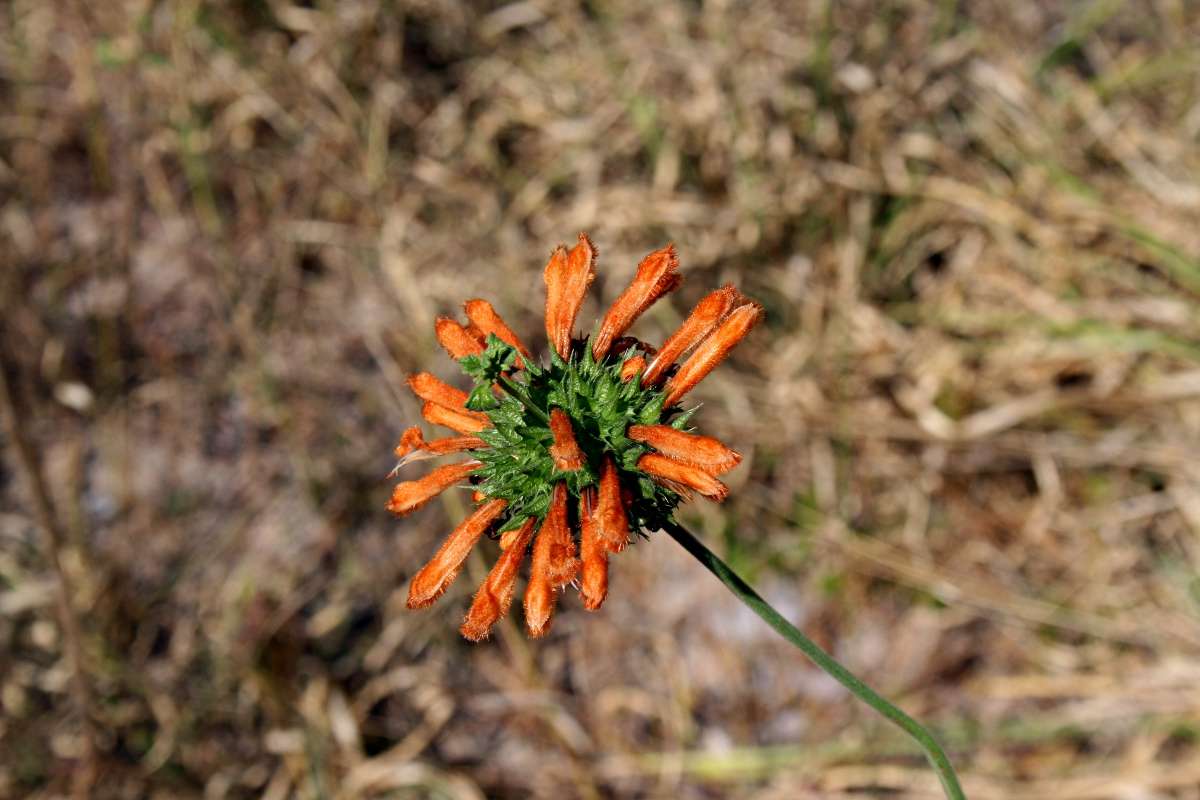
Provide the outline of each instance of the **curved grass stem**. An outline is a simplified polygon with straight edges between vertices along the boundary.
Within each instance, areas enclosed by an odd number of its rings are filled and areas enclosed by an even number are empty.
[[[965,796],[950,761],[932,734],[921,724],[885,699],[853,674],[804,634],[785,619],[722,560],[689,531],[674,521],[669,521],[662,528],[718,578],[729,590],[780,634],[853,694],[903,730],[921,747],[940,780],[946,796],[950,800],[965,800]]]

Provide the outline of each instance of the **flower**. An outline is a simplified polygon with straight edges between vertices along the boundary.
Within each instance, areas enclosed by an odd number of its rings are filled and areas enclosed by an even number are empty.
[[[524,597],[526,629],[532,637],[548,632],[561,589],[575,582],[588,611],[600,608],[608,592],[608,558],[622,550],[633,535],[659,529],[681,501],[697,493],[720,503],[729,493],[719,476],[736,466],[742,457],[716,439],[690,432],[687,423],[696,409],[685,410],[679,402],[728,355],[762,317],[763,308],[728,285],[708,294],[658,350],[625,334],[651,305],[683,282],[673,244],[652,252],[641,261],[630,285],[608,309],[592,338],[575,339],[575,320],[594,275],[597,250],[584,233],[573,247],[557,246],[545,267],[545,327],[551,349],[549,366],[539,363],[488,301],[473,299],[463,305],[469,324],[439,317],[434,327],[439,342],[475,381],[469,394],[425,372],[409,377],[409,386],[422,401],[425,421],[454,430],[458,435],[427,441],[417,426],[406,429],[396,449],[398,471],[412,461],[457,453],[469,454],[467,459],[438,467],[424,477],[397,484],[387,507],[397,515],[409,514],[449,487],[469,482],[474,490],[475,509],[446,539],[430,561],[412,578],[407,605],[413,609],[431,605],[453,581],[474,546],[487,531],[499,539],[501,554],[479,588],[460,629],[465,638],[480,641],[510,609],[520,565],[530,553],[530,575]]]

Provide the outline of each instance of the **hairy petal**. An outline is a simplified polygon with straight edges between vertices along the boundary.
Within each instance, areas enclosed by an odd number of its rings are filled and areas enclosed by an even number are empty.
[[[428,372],[419,372],[408,377],[407,382],[409,387],[418,398],[454,409],[463,409],[468,397],[467,393],[447,384]]]
[[[631,285],[619,296],[606,313],[593,344],[593,355],[598,360],[606,356],[614,340],[625,332],[641,314],[662,296],[678,287],[683,279],[678,273],[678,258],[673,244],[649,253],[639,264]]]
[[[621,380],[626,382],[632,379],[641,373],[645,367],[646,363],[645,357],[641,355],[637,355],[629,358],[622,364],[621,373]]]
[[[428,400],[422,407],[422,417],[432,424],[440,425],[464,434],[471,434],[476,433],[492,426],[491,420],[486,414],[465,409],[454,409]]]
[[[407,604],[410,609],[423,608],[435,602],[456,577],[469,553],[482,534],[500,515],[507,504],[505,500],[495,499],[480,506],[451,532],[434,556],[412,579]]]
[[[608,561],[609,551],[599,535],[597,515],[597,492],[593,486],[585,489],[580,501],[581,539],[581,572],[580,591],[586,610],[595,610],[599,608],[606,597],[608,589]]]
[[[553,408],[550,415],[550,427],[554,437],[554,442],[549,449],[555,468],[560,471],[574,471],[580,469],[584,462],[584,456],[576,441],[569,417],[565,412],[558,408]]]
[[[413,425],[403,433],[401,439],[393,452],[400,460],[393,473],[410,462],[469,450],[482,449],[488,446],[483,440],[475,436],[466,435],[436,439],[432,441],[426,441],[419,427]]]
[[[530,358],[530,352],[520,340],[515,333],[505,322],[488,301],[480,299],[473,299],[464,303],[464,310],[473,327],[481,333],[486,341],[486,336],[491,333],[517,350],[523,357]],[[522,361],[518,358],[516,366],[522,368]]]
[[[445,317],[439,317],[435,322],[435,333],[439,342],[452,358],[456,360],[483,352],[485,348],[485,338],[476,330],[472,330],[462,325],[455,320]]]
[[[682,325],[668,338],[643,374],[642,382],[646,385],[651,385],[658,381],[674,363],[677,359],[694,347],[710,333],[729,313],[741,299],[740,292],[728,285],[710,293],[697,304]]]
[[[506,616],[510,608],[519,567],[525,556],[537,519],[530,517],[521,527],[505,533],[513,534],[508,545],[503,551],[476,594],[469,610],[460,628],[461,635],[470,640],[479,641],[487,637],[496,622]]]
[[[639,459],[637,465],[640,470],[652,476],[674,484],[679,484],[694,490],[714,501],[723,502],[728,496],[728,488],[720,481],[704,470],[657,453],[647,453]]]
[[[534,543],[529,583],[525,595],[525,613],[527,630],[531,637],[539,637],[547,633],[557,600],[556,589],[573,579],[578,569],[578,561],[575,556],[575,546],[567,521],[567,486],[560,482],[555,486],[554,495],[547,516],[543,521]]]
[[[423,477],[415,480],[402,482],[395,487],[386,508],[397,515],[405,515],[419,508],[446,489],[462,481],[475,470],[482,466],[482,462],[474,460],[453,464],[449,464],[438,467]]]
[[[601,470],[595,519],[596,523],[596,535],[610,553],[619,553],[628,544],[629,526],[626,505],[627,501],[623,494],[615,462],[610,455],[605,455]]]
[[[625,434],[635,441],[646,443],[662,454],[700,468],[713,475],[719,475],[732,469],[740,463],[742,456],[715,438],[681,431],[666,425],[631,425]]]
[[[675,404],[713,370],[762,318],[763,310],[759,304],[751,302],[734,309],[708,337],[704,339],[675,375],[667,382],[664,408]]]
[[[545,321],[548,340],[559,356],[565,359],[569,357],[571,339],[575,320],[588,288],[595,276],[594,266],[597,254],[597,250],[585,234],[581,233],[577,244],[568,251],[562,245],[553,252],[544,272],[547,289]]]

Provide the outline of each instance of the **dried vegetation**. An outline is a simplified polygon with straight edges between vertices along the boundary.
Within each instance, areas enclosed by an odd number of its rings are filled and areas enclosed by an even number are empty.
[[[937,797],[932,777],[905,743],[804,663],[665,538],[637,545],[614,563],[610,601],[594,616],[568,600],[550,639],[530,644],[510,619],[490,645],[467,645],[454,630],[490,554],[432,611],[404,611],[405,583],[467,504],[459,493],[401,523],[384,512],[394,440],[419,411],[403,380],[417,370],[452,377],[430,330],[468,294],[489,298],[526,341],[540,341],[541,267],[551,246],[588,229],[607,265],[592,289],[608,302],[625,286],[640,254],[674,240],[687,282],[638,323],[637,335],[660,342],[705,288],[732,282],[767,306],[767,322],[700,391],[700,423],[745,454],[725,506],[692,504],[686,520],[840,658],[944,734],[972,798],[1200,798],[1200,9],[1189,1],[587,2],[583,4],[245,0],[13,0],[0,6],[0,287],[3,339],[26,401],[16,409],[52,495],[63,552],[47,554],[20,458],[6,437],[0,481],[0,796],[52,797],[70,788],[72,767],[87,751],[78,703],[95,721],[95,797]],[[88,692],[73,693],[71,660],[56,614],[54,561],[73,583]]]

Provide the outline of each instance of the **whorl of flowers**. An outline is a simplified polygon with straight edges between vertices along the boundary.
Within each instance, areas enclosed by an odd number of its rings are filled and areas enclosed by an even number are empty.
[[[545,326],[551,348],[549,366],[538,361],[487,301],[475,299],[464,304],[468,325],[446,317],[436,320],[437,340],[474,380],[473,390],[465,393],[424,372],[409,377],[409,386],[424,403],[422,417],[459,435],[426,441],[418,427],[406,429],[397,448],[398,469],[413,460],[455,453],[469,453],[469,459],[438,467],[424,477],[396,485],[387,508],[399,515],[409,514],[447,488],[466,483],[473,487],[476,506],[412,580],[407,604],[414,609],[431,605],[456,577],[473,546],[488,531],[499,538],[501,554],[475,596],[460,630],[467,639],[482,640],[510,608],[520,564],[531,551],[530,575],[524,597],[526,628],[535,637],[547,633],[561,587],[575,582],[589,611],[599,607],[607,594],[609,556],[622,551],[632,534],[656,530],[692,492],[720,502],[729,492],[718,476],[740,463],[740,455],[713,438],[692,433],[686,425],[693,412],[679,406],[685,395],[713,370],[762,317],[762,308],[728,285],[707,295],[658,350],[625,334],[641,314],[682,282],[673,245],[652,252],[640,262],[632,283],[609,308],[593,337],[574,338],[576,316],[595,274],[596,248],[584,233],[573,248],[556,247],[545,268]]]

